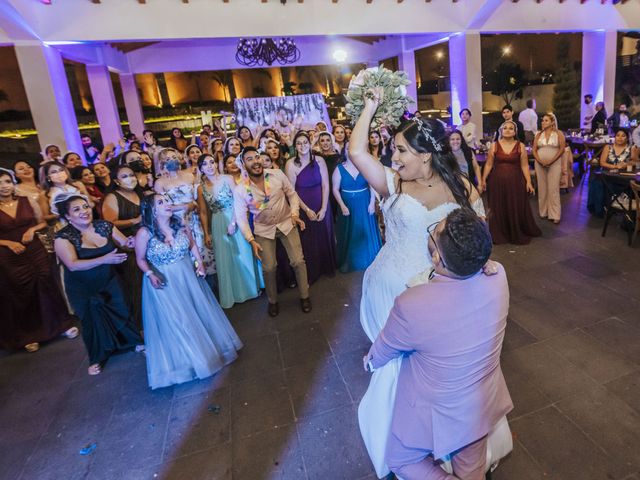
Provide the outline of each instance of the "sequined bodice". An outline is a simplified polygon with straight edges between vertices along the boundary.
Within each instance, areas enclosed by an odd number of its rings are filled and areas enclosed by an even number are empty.
[[[428,251],[428,226],[445,218],[450,212],[459,207],[457,203],[450,202],[444,203],[432,209],[428,209],[417,200],[409,195],[395,192],[395,175],[392,169],[385,168],[390,196],[382,202],[381,207],[384,215],[385,227],[385,244],[380,251],[370,269],[378,269],[393,271],[407,280],[431,265],[431,261]],[[471,205],[478,215],[485,216],[481,198]]]
[[[175,236],[174,241],[174,245],[172,246],[162,241],[155,236],[150,239],[148,243],[146,257],[149,262],[155,266],[160,266],[175,263],[181,260],[189,251],[189,240],[184,230],[180,230]]]
[[[169,188],[165,193],[167,197],[171,200],[172,204],[180,204],[189,203],[195,200],[195,192],[194,185],[186,183]]]
[[[222,182],[221,186],[217,190],[217,192],[211,193],[205,188],[202,189],[204,198],[208,205],[212,214],[218,213],[225,210],[232,208],[233,204],[233,193],[230,187],[226,182]]]

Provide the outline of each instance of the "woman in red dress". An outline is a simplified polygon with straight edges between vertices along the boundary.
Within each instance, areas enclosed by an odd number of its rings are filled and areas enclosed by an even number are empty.
[[[28,197],[15,195],[15,178],[12,171],[0,168],[0,290],[2,297],[10,301],[2,303],[9,308],[0,322],[0,348],[9,350],[25,348],[31,353],[39,349],[39,343],[52,339],[62,334],[70,338],[78,336],[78,329],[73,326],[73,318],[69,313],[65,302],[55,280],[52,260],[34,233],[46,226],[37,203]]]
[[[491,146],[483,172],[482,181],[482,188],[487,192],[489,208],[488,216],[490,231],[495,244],[511,243],[516,244],[528,244],[531,238],[540,236],[541,232],[534,219],[529,200],[528,195],[535,193],[531,182],[527,152],[524,144],[516,139],[517,127],[514,122],[508,121],[503,123],[499,130],[499,139]]]

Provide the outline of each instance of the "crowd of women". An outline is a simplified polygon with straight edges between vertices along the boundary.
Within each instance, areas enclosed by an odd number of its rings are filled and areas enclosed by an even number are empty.
[[[89,357],[89,374],[98,374],[111,354],[122,349],[146,350],[149,384],[156,388],[210,375],[235,359],[242,344],[221,309],[258,297],[264,287],[260,263],[238,229],[234,210],[233,193],[248,183],[239,157],[244,147],[258,148],[265,169],[282,169],[298,196],[305,229],[299,232],[310,284],[325,276],[368,268],[383,245],[381,198],[347,155],[351,128],[336,123],[331,131],[323,121],[306,130],[262,128],[255,132],[241,125],[232,136],[217,122],[186,138],[179,128],[172,129],[169,140],[161,146],[150,129],[144,131],[141,139],[130,133],[117,145],[97,146],[90,137],[83,135],[84,152],[63,154],[55,144],[46,146],[40,166],[18,160],[11,169],[0,169],[0,289],[12,296],[9,318],[0,328],[0,348],[38,350],[39,344],[61,335],[73,338],[79,334],[73,323],[78,319]],[[508,120],[501,126],[499,140],[492,145],[483,172],[474,156],[475,129],[469,126],[470,112],[460,127],[449,132],[445,147],[455,161],[445,168],[468,177],[480,193],[487,192],[489,225],[495,242],[526,243],[541,232],[534,222],[527,195],[533,191],[525,148],[517,139],[517,124]],[[379,163],[402,172],[402,157],[410,146],[397,145],[391,128],[369,131],[366,152]],[[537,161],[545,168],[554,161],[551,146],[563,147],[554,117],[549,115],[534,149]],[[279,289],[295,286],[295,277],[280,243],[277,251]],[[559,220],[552,194],[545,195],[540,183],[540,215]]]

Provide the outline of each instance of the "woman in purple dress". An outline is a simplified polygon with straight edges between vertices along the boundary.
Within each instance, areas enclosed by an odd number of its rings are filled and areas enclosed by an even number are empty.
[[[329,206],[329,177],[326,164],[322,157],[314,155],[311,151],[311,143],[308,135],[304,132],[299,132],[295,137],[293,142],[296,150],[296,156],[287,162],[285,170],[300,199],[301,219],[305,222],[306,228],[301,234],[302,247],[307,267],[309,283],[313,283],[323,274],[334,275],[336,266],[335,239],[333,229],[333,220],[331,210]]]

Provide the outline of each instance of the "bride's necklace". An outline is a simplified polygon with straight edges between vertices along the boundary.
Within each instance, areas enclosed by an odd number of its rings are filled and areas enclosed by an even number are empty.
[[[414,181],[420,185],[425,186],[432,188],[441,184],[442,180],[441,179],[431,180],[425,180],[417,179]]]

